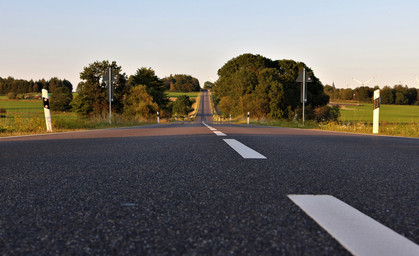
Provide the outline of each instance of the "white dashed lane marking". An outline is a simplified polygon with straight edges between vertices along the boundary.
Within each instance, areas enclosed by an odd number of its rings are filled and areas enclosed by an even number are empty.
[[[354,208],[340,200],[330,195],[288,195],[289,198],[331,235],[344,247],[354,255],[379,255],[383,256],[402,255],[419,255],[419,246],[411,241]]]
[[[245,145],[234,139],[223,139],[227,144],[237,152],[244,158],[247,159],[267,159],[266,157]],[[202,122],[205,126],[215,133],[218,136],[227,136],[227,135],[208,125],[204,122]]]
[[[244,158],[249,159],[267,159],[266,157],[261,154],[250,148],[238,141],[234,139],[223,139],[227,144],[237,152]]]

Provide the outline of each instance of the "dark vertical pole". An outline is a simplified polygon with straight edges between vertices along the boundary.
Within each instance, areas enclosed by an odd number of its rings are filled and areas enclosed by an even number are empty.
[[[108,82],[108,93],[109,109],[109,124],[113,123],[112,122],[111,120],[112,116],[111,108],[112,100],[112,73],[111,75],[112,70],[110,66],[108,72],[109,73]]]
[[[305,93],[306,75],[306,71],[304,67],[303,69],[303,73],[302,90],[302,99],[303,103],[302,108],[302,115],[303,127],[305,123],[305,95],[306,91]]]

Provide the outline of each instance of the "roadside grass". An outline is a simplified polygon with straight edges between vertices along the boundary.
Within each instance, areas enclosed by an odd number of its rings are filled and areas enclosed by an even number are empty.
[[[312,129],[353,133],[372,134],[373,126],[372,122],[359,121],[361,122],[339,122],[319,123],[315,122],[317,121],[307,120],[303,126],[301,121],[275,120],[264,120],[250,120],[250,125],[275,126],[291,128]],[[380,122],[379,131],[379,135],[401,136],[406,137],[419,137],[419,123],[396,123]],[[242,124],[246,124],[247,122],[246,118],[242,117],[240,118],[232,119],[232,123]],[[230,123],[227,119],[223,123]]]
[[[258,120],[250,120],[250,124],[269,126],[276,126],[293,128],[314,129],[354,133],[372,134],[373,126],[372,120],[373,118],[373,105],[367,103],[356,106],[357,103],[353,102],[356,104],[341,108],[341,116],[337,122],[318,123],[310,120],[306,121],[304,127],[301,121],[275,120],[264,119]],[[380,116],[379,135],[401,136],[410,137],[419,137],[419,106],[405,105],[381,105],[380,110]],[[232,120],[232,122],[242,124],[248,123],[245,117],[239,117]],[[227,119],[223,122],[226,123]]]
[[[0,108],[5,110],[7,113],[0,113],[0,137],[46,133],[46,127],[42,100],[12,100],[2,98],[0,101]],[[69,112],[51,111],[53,132],[60,132],[93,129],[101,129],[123,127],[127,127],[147,125],[156,123],[156,121],[145,122],[143,121],[124,120],[120,115],[113,114],[112,124],[109,124],[107,117],[90,119],[84,118],[73,112]],[[161,124],[167,121],[161,120]]]
[[[192,104],[193,111],[189,113],[189,114],[193,115],[191,117],[192,120],[195,120],[197,114],[199,110],[201,96],[201,92],[199,92],[198,96],[197,96],[195,101],[193,105]]]
[[[380,122],[379,129],[379,135],[401,136],[408,137],[419,137],[419,123],[396,123]],[[359,122],[332,122],[325,124],[319,124],[318,129],[325,130],[343,132],[357,133],[368,134],[372,134],[373,127],[373,123],[371,122],[357,121]]]

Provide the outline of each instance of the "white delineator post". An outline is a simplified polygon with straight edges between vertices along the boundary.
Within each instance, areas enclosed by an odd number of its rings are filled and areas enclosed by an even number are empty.
[[[374,91],[374,97],[373,95],[374,102],[373,119],[373,132],[374,134],[379,133],[379,111],[381,98],[380,97],[380,90],[378,89]]]
[[[159,125],[159,112],[157,112],[157,122]]]
[[[248,112],[247,115],[247,123],[249,126],[250,116],[250,112]]]
[[[48,132],[52,132],[51,112],[50,110],[49,101],[48,90],[44,89],[42,89],[42,98],[44,107],[44,111],[46,123],[46,127]]]

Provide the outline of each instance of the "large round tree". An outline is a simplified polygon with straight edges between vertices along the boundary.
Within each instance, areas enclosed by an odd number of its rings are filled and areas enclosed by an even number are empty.
[[[308,104],[314,107],[323,106],[328,103],[329,98],[323,91],[323,86],[319,79],[315,76],[312,70],[303,63],[290,60],[272,60],[260,55],[244,54],[230,60],[222,67],[218,71],[219,78],[214,84],[213,89],[216,95],[220,100],[220,107],[223,112],[229,111],[225,114],[241,115],[248,112],[257,117],[286,118],[291,114],[287,112],[294,111],[300,104],[301,83],[295,81],[303,68],[307,69],[311,77],[313,82],[309,83],[307,89]]]

